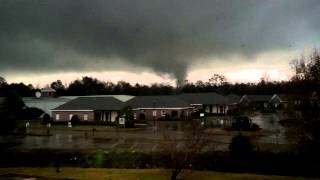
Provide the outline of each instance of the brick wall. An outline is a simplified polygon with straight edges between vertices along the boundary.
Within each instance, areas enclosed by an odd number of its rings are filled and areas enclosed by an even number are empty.
[[[94,112],[92,111],[53,111],[52,113],[52,117],[53,121],[69,121],[70,115],[77,115],[81,121],[94,121]],[[84,116],[87,115],[88,119],[86,120],[84,120]],[[57,120],[57,115],[59,116],[59,120]]]
[[[143,120],[139,118],[141,113],[145,115],[145,120],[149,120],[148,121],[156,119],[164,118],[162,111],[164,111],[164,114],[168,114],[171,118],[173,110],[174,111],[177,111],[177,115],[176,118],[180,118],[182,112],[184,112],[184,116],[190,118],[193,111],[193,109],[182,109],[184,110],[179,109],[175,110],[176,109],[147,109],[143,110],[136,110],[134,111],[136,118],[136,120]],[[155,115],[154,117],[154,113],[155,111]]]

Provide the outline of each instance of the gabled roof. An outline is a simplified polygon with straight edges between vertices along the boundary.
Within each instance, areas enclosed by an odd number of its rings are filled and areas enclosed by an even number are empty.
[[[39,98],[31,97],[26,97],[22,98],[25,103],[26,106],[31,107],[35,107],[41,109],[47,113],[51,115],[51,110],[58,107],[59,106],[66,103],[67,102],[68,102],[72,99],[69,99],[61,97],[55,97],[57,98],[49,97],[43,97]]]
[[[71,99],[69,100],[75,99],[79,97],[113,97],[123,102],[125,102],[133,98],[135,96],[127,95],[89,95],[85,96],[61,96],[61,98]]]
[[[279,99],[279,101],[284,102],[288,102],[296,100],[307,100],[313,95],[311,94],[275,94],[274,96],[278,97]]]
[[[44,88],[40,90],[42,91],[40,92],[56,92],[56,90],[52,88]]]
[[[183,108],[190,107],[189,103],[186,102],[176,96],[137,96],[127,102],[126,104],[132,108]]]
[[[228,104],[228,99],[225,97],[221,95],[214,92],[210,92],[212,93],[184,93],[177,96],[190,104]]]
[[[271,100],[271,97],[274,95],[245,95],[247,99],[251,102],[267,102]]]
[[[66,103],[61,105],[53,110],[120,110],[125,107],[125,103],[124,103],[113,97],[81,97],[74,99]]]
[[[241,96],[234,94],[229,94],[225,96],[228,100],[228,101],[230,104],[239,103],[241,98]]]
[[[287,102],[293,100],[298,98],[296,97],[303,98],[303,95],[299,94],[298,95],[296,94],[277,94],[277,95],[282,102]]]
[[[24,97],[22,98],[25,103],[42,103],[46,104],[44,103],[57,102],[67,102],[71,100],[71,99],[66,98],[62,97],[55,97],[57,98],[51,97],[43,97],[39,98],[33,97]]]

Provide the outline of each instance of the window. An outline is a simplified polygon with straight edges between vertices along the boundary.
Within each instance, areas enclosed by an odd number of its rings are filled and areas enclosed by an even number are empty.
[[[69,120],[71,120],[73,116],[73,114],[69,114]]]
[[[56,119],[56,120],[60,120],[60,115],[58,114],[55,115]]]
[[[88,114],[84,114],[84,120],[88,120]]]
[[[133,115],[134,115],[134,120],[136,120],[137,116],[135,112]]]
[[[152,116],[157,116],[157,111],[155,109],[152,114],[154,115]]]

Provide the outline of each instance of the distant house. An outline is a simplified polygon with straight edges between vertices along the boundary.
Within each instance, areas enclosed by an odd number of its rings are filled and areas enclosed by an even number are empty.
[[[227,99],[228,103],[228,107],[227,112],[228,114],[232,114],[240,111],[239,106],[240,101],[241,97],[241,96],[234,94],[229,94],[225,96]]]
[[[273,95],[270,101],[270,103],[271,107],[276,108],[286,108],[290,106],[292,107],[296,106],[294,107],[300,106],[304,104],[308,101],[310,101],[310,97],[313,95],[309,93],[305,94],[277,94]]]
[[[240,100],[240,104],[243,106],[247,106],[252,107],[258,109],[265,109],[269,107],[269,103],[272,97],[272,95],[243,95]]]
[[[227,100],[229,105],[234,104],[238,104],[240,102],[241,96],[234,94],[229,94],[224,96],[228,99]]]
[[[68,102],[52,110],[52,115],[53,121],[70,121],[73,116],[77,116],[81,121],[94,122],[115,122],[117,117],[119,116],[119,111],[125,107],[125,103],[113,97],[101,97],[79,97]]]
[[[52,112],[51,110],[58,107],[59,106],[66,103],[79,97],[113,97],[123,102],[124,102],[132,98],[133,98],[133,96],[125,95],[92,95],[88,96],[62,96],[54,98],[52,97],[43,97],[39,98],[35,97],[24,97],[23,100],[24,101],[26,106],[29,107],[33,107],[41,109],[45,112],[51,116],[52,116]]]
[[[226,114],[228,109],[228,105],[229,103],[227,98],[219,94],[212,92],[210,93],[185,93],[178,95],[178,97],[186,102],[187,102],[198,111],[203,111],[210,114]]]
[[[276,94],[272,96],[269,103],[272,108],[287,108],[289,104],[290,101],[291,103],[290,96],[290,95],[283,94],[279,94],[279,95]]]
[[[182,100],[176,96],[138,96],[128,101],[126,104],[132,108],[134,112],[134,116],[135,120],[139,121],[150,120],[171,119],[169,120],[176,119],[186,119],[190,118],[193,111],[192,107],[186,102]]]
[[[56,90],[52,88],[44,88],[42,89],[41,90],[41,97],[55,97],[56,95]]]

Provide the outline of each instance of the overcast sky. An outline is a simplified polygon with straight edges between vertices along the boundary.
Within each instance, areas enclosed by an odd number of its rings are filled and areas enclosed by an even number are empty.
[[[0,76],[4,76],[8,81],[15,82],[21,81],[36,84],[43,84],[48,83],[59,78],[66,82],[85,75],[91,75],[103,80],[117,81],[124,80],[131,82],[149,83],[156,82],[174,83],[176,79],[206,80],[214,73],[224,73],[232,82],[251,81],[258,81],[262,74],[267,72],[274,80],[286,80],[290,75],[288,63],[307,49],[319,46],[320,32],[320,4],[319,0],[196,0],[120,0],[86,0],[68,1],[56,0],[0,0]]]

